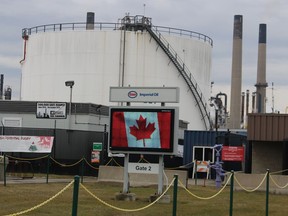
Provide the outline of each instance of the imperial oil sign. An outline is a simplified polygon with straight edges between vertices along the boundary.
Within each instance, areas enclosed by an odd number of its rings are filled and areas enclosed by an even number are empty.
[[[179,101],[179,88],[177,87],[110,87],[110,102],[161,102],[174,103],[178,103]]]

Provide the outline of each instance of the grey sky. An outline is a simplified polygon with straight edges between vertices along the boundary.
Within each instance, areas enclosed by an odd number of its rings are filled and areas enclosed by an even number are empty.
[[[271,83],[274,82],[275,109],[284,112],[288,103],[288,98],[285,94],[288,90],[287,84],[288,80],[287,72],[288,64],[288,31],[286,27],[288,20],[288,0],[282,0],[189,0],[66,0],[0,0],[0,72],[5,75],[5,84],[13,87],[13,99],[18,99],[19,95],[21,71],[19,62],[22,58],[23,52],[22,47],[21,28],[30,27],[39,25],[68,22],[85,22],[87,11],[95,12],[96,21],[111,22],[116,22],[128,12],[132,15],[143,15],[151,17],[154,25],[179,28],[199,32],[212,38],[214,42],[212,64],[212,76],[211,80],[215,82],[213,89],[213,95],[221,91],[229,94],[230,90],[233,23],[234,15],[238,14],[243,15],[243,73],[242,77],[243,83],[243,92],[247,89],[251,91],[255,90],[258,48],[258,31],[260,23],[267,23],[267,81],[269,86],[267,90],[267,112],[271,111],[272,96]]]

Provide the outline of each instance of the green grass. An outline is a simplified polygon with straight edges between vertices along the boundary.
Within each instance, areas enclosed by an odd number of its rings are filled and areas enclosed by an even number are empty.
[[[48,199],[65,187],[68,183],[30,184],[10,184],[7,181],[7,186],[0,185],[0,216],[19,212],[28,209],[41,203]],[[178,189],[177,216],[187,215],[200,216],[222,216],[229,215],[229,204],[230,192],[228,186],[220,195],[210,200],[201,200],[193,197],[182,188]],[[97,215],[106,216],[127,216],[125,215],[134,216],[172,215],[173,203],[167,204],[162,204],[158,203],[142,211],[136,212],[124,212],[113,209],[99,202],[80,187],[79,194],[78,215],[83,216]],[[149,204],[149,196],[157,191],[157,186],[145,187],[137,187],[131,188],[131,192],[136,194],[137,198],[135,202],[119,201],[115,201],[115,193],[122,191],[122,184],[112,183],[88,182],[86,184],[84,178],[84,184],[92,193],[111,205],[126,209],[134,209],[143,207]],[[261,216],[265,215],[265,192],[257,192],[249,193],[241,191],[234,191],[233,216]],[[69,189],[47,204],[31,212],[23,215],[62,215],[71,215],[72,207],[72,203],[73,185]],[[288,207],[287,203],[288,195],[278,195],[270,194],[269,199],[269,215],[286,216],[288,211]],[[208,197],[214,195],[218,190],[214,187],[194,186],[190,185],[188,190],[197,195],[203,197]],[[171,196],[171,201],[173,196],[173,187],[168,192]]]

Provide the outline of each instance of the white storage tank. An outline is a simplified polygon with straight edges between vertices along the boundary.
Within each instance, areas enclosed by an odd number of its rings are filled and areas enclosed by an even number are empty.
[[[46,25],[23,29],[24,57],[22,61],[21,100],[32,101],[70,101],[70,90],[65,85],[65,81],[74,80],[73,93],[73,102],[88,102],[106,105],[119,105],[109,102],[109,87],[125,86],[146,87],[180,87],[180,104],[167,104],[180,107],[180,119],[190,122],[188,129],[210,129],[211,125],[209,118],[210,79],[211,63],[212,41],[209,37],[202,34],[180,29],[153,26],[150,18],[139,16],[127,16],[116,23],[106,23],[94,22],[89,19],[89,23],[71,23]]]

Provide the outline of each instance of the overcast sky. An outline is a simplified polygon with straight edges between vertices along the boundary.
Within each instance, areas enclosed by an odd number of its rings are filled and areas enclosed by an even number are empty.
[[[282,0],[168,0],[0,0],[0,73],[5,75],[4,85],[12,86],[13,92],[13,99],[19,99],[21,70],[19,62],[23,56],[23,42],[21,36],[21,29],[46,24],[73,22],[86,22],[86,12],[95,12],[95,22],[117,22],[118,18],[123,18],[128,11],[132,15],[144,15],[152,18],[153,25],[179,28],[199,32],[212,38],[214,42],[212,61],[212,75],[211,79],[214,83],[212,90],[213,96],[220,92],[230,94],[232,42],[234,15],[243,15],[243,58],[242,91],[249,89],[251,93],[255,91],[256,75],[257,71],[258,39],[259,23],[267,23],[267,80],[268,84],[267,93],[267,113],[272,111],[272,92],[274,97],[274,109],[285,113],[288,103],[287,88],[288,76],[288,31],[287,27],[288,19],[288,0]],[[272,81],[275,89],[272,91]]]

